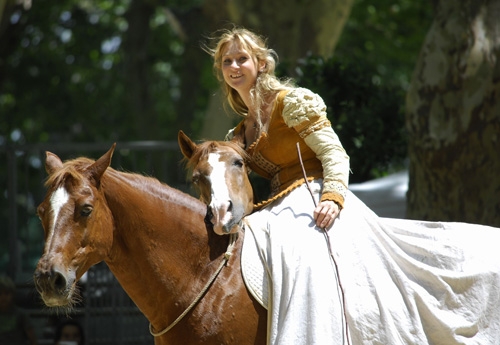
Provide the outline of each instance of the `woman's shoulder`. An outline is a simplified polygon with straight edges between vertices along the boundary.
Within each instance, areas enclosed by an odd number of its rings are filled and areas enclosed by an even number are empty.
[[[307,88],[301,87],[293,87],[295,88],[288,89],[287,93],[286,93],[285,98],[289,101],[295,100],[296,101],[310,102],[313,101],[319,101],[323,102],[321,96]]]
[[[286,97],[298,97],[302,96],[313,97],[317,95],[317,94],[310,90],[310,89],[302,87],[295,87],[287,89],[287,92]]]
[[[283,116],[288,126],[295,126],[312,117],[322,116],[326,116],[326,106],[322,98],[317,94],[306,88],[296,87],[298,88],[291,89],[285,96],[283,100]]]

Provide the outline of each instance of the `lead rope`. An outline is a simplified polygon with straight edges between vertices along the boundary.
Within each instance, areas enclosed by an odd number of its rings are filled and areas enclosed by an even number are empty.
[[[342,305],[342,311],[345,324],[345,331],[347,344],[350,345],[350,341],[347,316],[345,307],[346,305],[344,291],[340,278],[339,273],[338,266],[335,258],[333,254],[330,239],[327,232],[325,228],[321,228],[327,243],[329,254],[333,261],[335,268],[336,277],[338,282],[338,286],[340,290]],[[305,182],[309,192],[313,200],[315,207],[317,207],[317,203],[309,183],[304,166],[302,159],[299,141],[296,145],[297,147],[297,151]]]
[[[229,242],[228,246],[221,263],[217,270],[211,277],[205,286],[202,290],[196,297],[194,300],[180,316],[177,319],[164,329],[156,334],[153,330],[150,322],[149,324],[149,330],[151,335],[155,337],[161,336],[166,333],[181,321],[186,314],[198,303],[222,270],[223,267],[226,266],[228,261],[232,254],[233,249],[237,238],[239,233],[234,233],[230,235]]]

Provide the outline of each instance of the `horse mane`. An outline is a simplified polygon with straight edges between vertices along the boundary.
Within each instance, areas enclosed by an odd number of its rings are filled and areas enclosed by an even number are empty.
[[[68,160],[64,162],[62,168],[57,171],[53,174],[48,176],[44,184],[46,188],[52,186],[56,188],[62,185],[67,178],[69,177],[76,181],[77,180],[81,180],[85,178],[84,173],[85,169],[92,165],[96,161],[85,157],[80,157],[74,159]],[[111,167],[107,167],[106,173],[113,172],[119,173],[122,175],[127,175],[130,181],[134,180],[141,183],[147,182],[152,186],[156,185],[163,186],[167,186],[154,177],[142,175],[142,174],[123,171],[119,172]]]
[[[184,157],[186,168],[190,171],[192,171],[199,161],[201,157],[215,151],[220,147],[224,147],[225,146],[230,148],[237,152],[246,162],[249,160],[249,156],[247,152],[237,143],[232,141],[206,141],[198,145],[196,149],[190,158]]]
[[[149,193],[163,199],[175,200],[176,203],[181,204],[193,209],[192,201],[197,199],[186,193],[178,189],[174,188],[159,180],[155,177],[133,172],[117,170],[109,166],[103,176],[106,177],[118,178],[122,182],[126,181],[132,187],[138,190]],[[47,189],[52,188],[57,189],[69,179],[77,183],[86,179],[85,173],[85,169],[92,165],[96,161],[85,157],[80,157],[74,159],[68,160],[64,162],[62,168],[58,170],[54,173],[48,176],[44,184]]]

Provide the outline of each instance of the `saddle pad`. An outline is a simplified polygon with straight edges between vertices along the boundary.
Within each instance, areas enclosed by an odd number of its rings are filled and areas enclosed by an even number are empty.
[[[243,227],[244,234],[241,258],[241,266],[243,279],[247,288],[253,297],[266,309],[268,308],[268,295],[269,277],[258,249],[256,243],[253,231],[247,219],[245,219]]]

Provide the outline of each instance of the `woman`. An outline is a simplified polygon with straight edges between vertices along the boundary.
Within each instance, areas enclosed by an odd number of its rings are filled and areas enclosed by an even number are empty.
[[[339,215],[343,205],[348,182],[349,159],[326,117],[326,106],[320,97],[307,89],[294,87],[290,81],[279,81],[274,74],[276,63],[274,51],[266,47],[264,39],[247,30],[237,28],[223,33],[215,48],[210,51],[214,58],[214,67],[223,83],[229,105],[245,119],[228,135],[235,140],[240,140],[252,158],[250,166],[253,171],[271,180],[272,198],[258,206],[265,206],[258,214],[269,221],[270,232],[256,230],[255,235],[259,248],[265,248],[264,258],[272,281],[272,302],[269,308],[269,344],[318,344],[341,343],[343,336],[343,315],[337,290],[336,271],[329,257],[329,252],[322,229],[329,229]],[[316,207],[305,185],[296,143],[299,143],[301,157],[317,201]]]
[[[330,227],[341,210],[348,181],[349,159],[326,117],[326,106],[319,96],[306,89],[293,87],[290,81],[281,82],[274,75],[276,63],[274,51],[266,47],[262,38],[245,29],[234,29],[221,37],[217,46],[213,52],[214,60],[214,67],[224,82],[223,87],[230,105],[237,113],[245,118],[234,131],[232,135],[240,136],[248,151],[254,153],[261,149],[256,148],[264,132],[269,137],[261,140],[269,146],[269,141],[276,141],[283,145],[284,135],[290,136],[284,158],[277,146],[270,148],[270,155],[283,157],[272,169],[281,168],[277,175],[262,163],[260,167],[256,159],[251,162],[258,173],[272,179],[273,194],[283,193],[292,189],[303,182],[295,144],[301,142],[302,155],[309,177],[325,178],[321,201],[314,211],[314,216],[317,226],[324,228]],[[273,113],[276,120],[271,132],[269,126]],[[274,136],[274,129],[281,131]]]
[[[250,168],[271,181],[272,198],[259,205],[260,209],[248,217],[245,246],[252,235],[271,280],[268,309],[268,344],[274,344],[398,344],[496,344],[500,338],[500,257],[497,247],[500,237],[500,229],[473,224],[432,222],[379,218],[347,189],[349,165],[348,158],[327,119],[323,100],[311,91],[293,86],[290,81],[280,81],[274,75],[276,56],[261,37],[245,29],[236,28],[222,32],[213,49],[207,49],[214,59],[214,66],[231,107],[245,118],[228,135],[228,139],[239,140],[251,157]],[[304,181],[295,143],[299,143],[302,160],[317,206],[313,202]],[[329,254],[329,235],[334,250]]]

